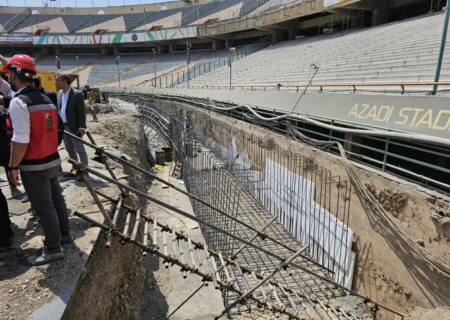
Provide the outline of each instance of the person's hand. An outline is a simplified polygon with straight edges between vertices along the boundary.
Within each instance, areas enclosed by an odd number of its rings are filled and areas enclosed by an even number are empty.
[[[16,186],[20,186],[21,184],[19,180],[19,170],[15,169],[11,170],[9,170],[8,174],[10,182]]]
[[[83,129],[79,129],[77,132],[77,134],[81,137],[83,137],[84,133],[85,135],[85,130]]]

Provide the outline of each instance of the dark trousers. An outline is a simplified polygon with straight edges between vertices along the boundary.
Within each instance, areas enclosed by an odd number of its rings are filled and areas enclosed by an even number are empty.
[[[50,249],[60,246],[61,235],[64,236],[69,233],[69,229],[68,212],[58,179],[59,166],[47,170],[39,171],[21,171],[21,176],[23,184],[29,198],[30,202],[39,218],[45,235],[45,245]]]
[[[9,171],[9,166],[4,166],[5,172],[8,182],[10,186],[14,186],[14,185],[11,181],[9,177],[9,174],[8,174],[10,170]]]
[[[84,147],[83,143],[71,138],[67,135],[64,135],[63,139],[65,146],[66,150],[69,154],[69,158],[78,161],[78,160],[86,166],[88,166],[88,157]],[[71,131],[68,125],[66,123],[66,128],[64,129],[75,135],[78,133]]]
[[[11,227],[10,228],[11,222],[9,216],[9,211],[7,202],[6,198],[0,188],[0,240],[5,240],[11,237],[13,234]]]

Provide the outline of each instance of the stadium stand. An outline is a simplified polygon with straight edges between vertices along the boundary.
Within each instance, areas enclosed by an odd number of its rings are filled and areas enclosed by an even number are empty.
[[[124,32],[130,30],[147,17],[142,13],[136,13],[134,14],[127,14],[119,15],[121,14],[100,15],[90,16],[83,24],[78,26],[75,30],[71,31],[74,33],[91,33],[98,29],[107,29],[107,32]]]
[[[189,79],[191,80],[202,75],[210,72],[220,67],[228,65],[230,51],[226,49],[217,52],[213,55],[206,57],[200,61],[196,61],[191,68],[192,69],[189,75]],[[240,59],[260,50],[268,45],[266,42],[257,44],[240,47],[235,48],[235,52],[232,58],[233,61]],[[177,77],[177,78],[172,85],[177,85],[187,81],[188,76],[185,72],[181,77]]]
[[[251,16],[259,14],[263,12],[275,9],[279,7],[297,2],[303,2],[303,0],[270,0],[268,1],[257,8],[250,13],[249,12],[249,16]]]
[[[48,33],[56,33],[54,34],[63,33],[61,34],[68,33],[70,31],[64,21],[62,17],[58,15],[44,15],[36,14],[30,16],[26,21],[26,23],[22,23],[23,27],[15,30],[18,33],[30,33],[32,34],[40,28],[44,27],[49,28]]]
[[[71,72],[88,64],[99,57],[101,55],[78,55],[79,59],[78,62],[75,55],[59,55],[61,70],[63,72]],[[57,72],[56,63],[56,58],[55,54],[50,56],[47,56],[37,61],[36,65],[38,69],[43,70]]]
[[[24,9],[21,13],[17,14],[5,13],[0,13],[0,23],[3,27],[4,33],[12,32],[16,26],[20,24],[30,16],[31,16],[31,13],[29,9]]]
[[[345,83],[400,82],[433,81],[439,47],[444,14],[440,13],[380,26],[368,29],[337,33],[324,36],[316,36],[304,39],[278,43],[233,63],[233,85],[259,85],[296,84],[308,83],[315,72],[310,65],[315,64],[320,68],[314,79],[314,83]],[[223,67],[190,81],[192,85],[217,85],[226,86],[229,82],[229,67]],[[441,80],[450,79],[450,58],[447,54],[444,60],[441,76]]]
[[[146,82],[151,82],[154,78],[155,68],[156,66],[156,73],[157,77],[179,69],[186,65],[187,58],[185,52],[177,52],[175,53],[169,53],[157,57],[154,64],[152,59],[141,65],[136,69],[130,70],[130,72],[124,72],[128,70],[121,67],[121,81],[124,86],[137,86],[141,83]],[[190,52],[190,56],[192,61],[193,61],[198,59],[210,51],[200,51],[194,51]],[[118,86],[118,77],[115,77],[104,84],[114,86]],[[148,54],[144,56],[148,58]],[[117,68],[116,73],[117,75]]]
[[[200,6],[196,5],[194,6],[184,7],[180,8],[172,9],[165,10],[153,13],[153,14],[146,18],[145,22],[133,30],[140,31],[146,31],[154,26],[158,26],[162,25],[164,28],[168,28],[180,26],[183,16],[187,15],[194,10]]]
[[[116,56],[108,56],[103,60],[93,66],[90,73],[88,78],[87,83],[91,85],[104,80],[118,73],[118,69],[121,73],[122,72],[140,63],[149,57],[148,55],[140,54],[121,54],[120,59],[118,65],[116,63]]]
[[[191,23],[191,25],[195,25],[205,23],[208,19],[217,18],[219,19],[217,21],[232,19],[237,17],[236,13],[240,11],[243,5],[243,0],[229,0],[223,2],[211,11],[205,16]]]

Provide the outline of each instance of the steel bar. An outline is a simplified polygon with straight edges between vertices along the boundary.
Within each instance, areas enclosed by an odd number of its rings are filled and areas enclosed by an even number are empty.
[[[122,197],[120,197],[115,210],[112,221],[115,227],[117,224],[118,217],[122,206],[123,201]],[[108,248],[111,246],[112,238],[113,237],[110,233],[107,237],[106,248]]]
[[[146,247],[148,244],[148,240],[149,226],[149,222],[147,221],[145,221],[144,228],[144,239],[143,243]],[[147,254],[147,253],[145,250],[143,253],[144,258]]]
[[[203,272],[204,274],[203,264],[203,260],[201,258],[201,252],[198,246],[196,249],[196,251],[198,262],[198,268],[202,274]]]
[[[113,171],[109,165],[103,154],[100,152],[97,153],[97,154],[100,158],[100,159],[105,166],[105,167],[110,174],[113,179],[117,180],[117,179]],[[92,136],[89,131],[86,131],[86,135],[90,141],[93,145],[97,146]],[[121,190],[122,195],[126,195],[126,192],[120,187],[119,186],[120,192]]]
[[[95,190],[94,188],[95,193],[108,200],[116,204],[118,203],[118,200],[117,200],[106,194],[98,190]],[[132,213],[136,212],[136,209],[123,203],[122,202],[122,207],[123,207],[129,211],[134,212]]]
[[[126,215],[126,220],[124,228],[123,233],[124,234],[126,239],[125,240],[128,241],[127,239],[129,239],[129,235],[128,232],[130,224],[131,217],[131,213],[129,212],[127,212]],[[124,241],[123,243],[125,243]]]
[[[92,186],[88,178],[85,174],[82,174],[82,178],[86,186],[90,192],[96,203],[106,222],[112,230],[115,230],[115,226],[103,206],[95,191],[95,190]],[[70,158],[69,161],[71,160],[74,161]]]
[[[210,279],[211,277],[215,289],[217,289],[219,288],[215,274],[215,270],[213,270],[211,259],[211,257],[205,244],[203,248],[206,259],[208,270],[208,274],[210,275]]]
[[[219,276],[217,265],[215,259],[210,255],[211,262],[213,269],[213,274],[215,278],[216,276],[216,279],[221,280],[220,275]],[[220,287],[218,286],[216,287],[214,288],[216,289],[220,289]]]
[[[228,283],[231,285],[232,285],[232,278],[231,280],[230,275],[227,268],[226,267],[227,264],[226,264],[220,251],[219,250],[218,255],[219,259],[221,263],[221,267],[216,271],[219,272],[223,269],[224,271],[227,282]]]
[[[265,290],[263,286],[260,286],[259,289],[263,297],[264,301],[268,302],[267,303],[267,305],[270,311],[272,308],[272,306],[269,301],[266,294]],[[258,279],[256,275],[252,270],[252,273],[251,273],[254,279],[254,280],[258,282],[259,279]]]
[[[335,283],[331,282],[329,283],[334,283],[332,284],[337,285]],[[380,306],[382,307],[381,304]],[[326,279],[325,281],[327,281]],[[347,289],[346,291],[348,291]],[[307,272],[307,271],[306,270],[306,272]],[[345,290],[345,289],[344,288],[344,290]]]
[[[298,310],[294,302],[290,296],[283,287],[284,286],[282,286],[278,283],[277,287],[281,290],[285,297],[288,299],[289,303],[294,310],[298,313]]]
[[[251,238],[247,241],[252,241],[262,233],[259,233],[263,231],[269,226],[276,220],[277,220],[277,217],[275,217],[271,220],[264,226],[259,230],[261,231],[257,233]],[[245,244],[237,250],[231,257],[233,259],[235,259],[238,254],[243,250],[244,250],[247,245]]]
[[[290,264],[302,271],[318,278],[339,288],[355,296],[362,298],[366,302],[370,302],[376,304],[377,306],[387,310],[400,316],[404,316],[403,314],[386,306],[375,301],[368,297],[362,295],[357,292],[347,288],[333,281],[333,280],[323,276],[304,267],[296,265]],[[237,261],[224,257],[223,258],[227,264],[235,265],[236,267],[245,271],[251,274],[251,270],[238,265]],[[306,294],[302,294],[309,302],[313,307],[316,312],[318,312],[314,304]],[[203,244],[191,240],[193,245],[197,247],[197,253],[199,253],[198,247],[203,247]],[[177,234],[178,238],[182,238],[187,241],[189,238],[181,234]],[[256,273],[259,279],[264,279],[264,275]],[[200,261],[199,265],[201,269],[201,274],[203,271],[201,264],[201,259],[199,255],[198,256]],[[292,288],[284,287],[289,292],[294,292]],[[272,283],[276,286],[276,281]],[[153,218],[149,217],[150,221]],[[215,253],[210,251],[213,255]],[[231,274],[233,277],[234,275],[232,272]]]
[[[167,261],[182,268],[186,267],[189,271],[198,275],[207,281],[208,281],[209,275],[194,269],[190,265],[184,266],[180,262],[175,260],[171,258],[171,256],[163,254],[157,250],[152,246],[145,246],[137,241],[132,243],[149,252],[150,252]],[[111,229],[99,222],[98,222],[91,219],[85,215],[78,212],[74,212],[74,216],[75,215],[90,222],[96,226],[107,231]],[[290,312],[279,307],[274,307],[274,311],[285,314],[294,319],[299,319],[296,314]],[[221,281],[218,280],[218,283],[221,288],[229,290],[239,295],[243,294],[241,291],[233,287],[231,288],[227,288],[227,285]],[[266,303],[255,297],[251,296],[249,298],[261,305],[266,305]],[[120,238],[124,239],[125,235],[115,230],[114,235]]]
[[[140,223],[140,211],[141,213],[140,209],[137,213],[135,223],[131,237],[131,241],[135,241],[137,234]]]
[[[158,227],[157,218],[157,214],[155,214],[153,222],[154,223],[153,232],[153,244],[154,244],[156,248],[157,246],[158,241],[157,238],[157,225]]]
[[[195,216],[168,204],[160,200],[150,196],[143,192],[139,190],[133,188],[121,183],[98,172],[77,162],[72,159],[69,159],[69,163],[76,165],[88,172],[116,185],[120,185],[126,189],[155,203],[191,219],[197,222],[207,226],[232,238],[250,246],[265,253],[270,256],[282,261],[285,259],[277,255],[272,252],[260,247],[225,230],[219,228],[212,224],[200,219]],[[292,266],[300,267],[297,264],[291,263]],[[108,220],[112,222],[107,215]],[[289,251],[293,250],[290,247]],[[95,192],[93,193],[96,196]]]
[[[188,301],[202,288],[205,286],[205,283],[203,283],[190,295],[176,308],[165,318],[168,319],[175,313]]]
[[[314,311],[318,314],[321,319],[322,320],[326,320],[322,317],[324,316],[320,313],[315,304],[306,294],[302,293],[302,296],[306,298],[308,302],[312,307]],[[297,292],[291,288],[289,288],[293,294],[297,297],[297,299],[301,301],[301,299]]]
[[[177,250],[178,245],[177,244],[177,239],[175,227],[174,225],[172,228],[172,255],[173,259],[177,260],[177,261],[179,260],[179,256]]]
[[[126,160],[122,159],[111,153],[85,141],[81,139],[75,135],[65,132],[69,136],[85,144],[94,149],[102,152],[108,156],[116,160],[122,164],[125,164],[141,172],[150,177],[163,183],[187,196],[220,213],[255,232],[256,232],[261,236],[272,241],[290,251],[293,252],[293,249],[287,246],[283,243],[266,234],[262,234],[255,228],[247,224],[219,209],[213,206],[199,198],[193,195],[155,175],[137,166]],[[97,176],[101,177],[107,181],[112,182],[110,178],[106,178],[106,176],[97,174]],[[126,185],[120,183],[115,179],[113,180],[117,182],[115,185],[123,187]],[[76,165],[76,162],[70,162],[73,159],[69,159],[70,164]],[[91,170],[93,169],[87,168],[88,172],[90,172],[89,169]],[[307,257],[303,256],[303,258],[308,259]],[[312,260],[310,261],[316,263],[316,262]],[[316,264],[320,266],[322,265]]]
[[[198,270],[198,268],[197,264],[195,260],[194,254],[194,250],[192,246],[191,238],[189,232],[188,234],[188,247],[192,264],[193,264],[195,270]]]
[[[300,250],[287,260],[283,262],[264,279],[262,280],[252,288],[230,305],[224,310],[222,312],[219,316],[215,317],[216,320],[219,319],[228,312],[241,301],[245,299],[251,295],[255,291],[279,272],[284,268],[292,261],[308,248],[307,246]]]
[[[178,241],[179,254],[181,263],[184,265],[186,265],[186,263],[184,257],[184,252],[182,246],[181,241]],[[187,279],[187,273],[185,268],[182,268],[182,272],[184,280],[186,277]]]
[[[168,256],[168,251],[167,236],[167,232],[164,230],[162,230],[163,240],[163,245],[164,255]],[[166,259],[164,265],[166,269],[169,268],[169,263]]]
[[[277,293],[276,287],[275,283],[273,286],[269,281],[268,285],[269,287],[272,291],[272,293],[278,303],[280,307],[284,308],[284,304],[281,301]]]

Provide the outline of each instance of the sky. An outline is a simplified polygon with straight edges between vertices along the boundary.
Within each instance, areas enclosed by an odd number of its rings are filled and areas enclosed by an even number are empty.
[[[47,2],[49,7],[78,7],[83,8],[115,6],[131,5],[144,4],[163,3],[171,1],[157,0],[58,0],[54,1],[46,0],[0,0],[0,5],[9,6],[37,7],[43,7]]]

